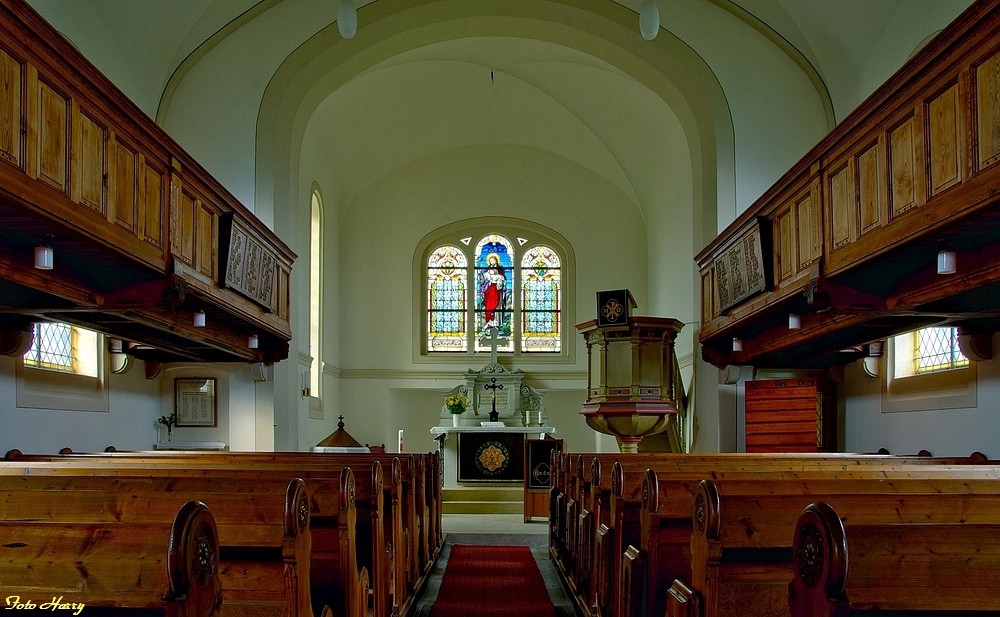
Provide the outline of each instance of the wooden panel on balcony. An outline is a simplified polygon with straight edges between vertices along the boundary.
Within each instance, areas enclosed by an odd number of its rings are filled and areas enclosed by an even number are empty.
[[[974,69],[975,83],[975,94],[977,125],[977,158],[975,169],[980,170],[1000,161],[1000,50],[987,57]]]
[[[794,205],[793,209],[795,213],[797,232],[798,262],[797,272],[801,272],[821,258],[822,254],[823,234],[819,182],[814,182],[794,199]]]
[[[702,320],[702,325],[706,324],[716,317],[717,313],[717,304],[715,291],[714,268],[710,267],[702,271],[701,276]]]
[[[916,188],[923,185],[923,177],[920,153],[922,141],[918,137],[922,134],[917,120],[912,113],[908,113],[899,123],[889,129],[888,149],[889,175],[891,182],[889,195],[890,203],[889,213],[890,221],[922,203],[922,192]]]
[[[106,124],[80,106],[75,106],[72,157],[74,178],[72,196],[77,203],[90,208],[102,215],[106,215],[105,204],[106,146],[109,134]]]
[[[24,152],[24,146],[22,138],[23,120],[23,98],[25,74],[25,68],[22,62],[0,47],[0,159],[20,168],[23,166]]]
[[[163,247],[165,219],[164,215],[167,211],[169,182],[166,177],[166,169],[158,166],[149,157],[142,157],[140,170],[141,180],[138,188],[139,192],[139,228],[138,232],[142,240],[152,245],[159,247]]]
[[[110,204],[109,219],[119,227],[134,235],[138,235],[139,184],[138,183],[139,155],[135,148],[121,139],[116,139],[111,142],[111,155],[112,167],[109,184]]]
[[[858,226],[861,236],[883,225],[883,196],[885,188],[880,144],[876,142],[862,149],[856,158],[859,209],[858,210],[859,217]]]
[[[34,127],[37,140],[35,144],[37,154],[36,167],[36,177],[43,182],[64,193],[69,194],[69,172],[68,167],[69,155],[71,104],[69,97],[40,78],[37,82],[36,93],[37,108],[33,120],[29,120],[29,124]]]
[[[935,196],[961,182],[962,152],[961,99],[957,80],[926,102],[928,124],[927,133],[927,141],[930,176],[929,192],[931,197]]]
[[[832,226],[831,237],[833,250],[839,249],[853,242],[857,238],[856,225],[856,205],[854,197],[854,185],[852,170],[848,160],[844,160],[839,167],[829,173],[828,188],[829,216]]]
[[[217,280],[216,274],[217,258],[217,248],[219,243],[218,230],[218,212],[206,202],[200,202],[197,214],[196,245],[196,268],[211,281]]]
[[[798,257],[796,249],[797,227],[793,210],[790,206],[774,214],[774,224],[778,237],[775,242],[775,246],[777,262],[777,270],[776,279],[780,282],[788,279],[795,274],[798,261]]]

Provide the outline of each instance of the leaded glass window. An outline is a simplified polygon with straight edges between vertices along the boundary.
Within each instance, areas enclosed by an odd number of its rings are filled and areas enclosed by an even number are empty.
[[[65,323],[53,323],[43,322],[34,324],[34,336],[31,346],[23,357],[25,366],[68,372],[75,372],[74,361],[75,356],[72,326]]]
[[[565,257],[548,236],[523,233],[523,229],[489,225],[466,228],[454,224],[452,233],[440,236],[437,242],[429,245],[423,265],[426,269],[425,288],[425,352],[484,353],[491,351],[493,328],[497,330],[497,351],[518,354],[562,353],[566,314],[562,305],[565,279]]]
[[[468,350],[467,331],[467,303],[466,282],[468,274],[467,259],[463,251],[454,245],[444,245],[433,250],[428,260],[427,293],[427,351],[464,351]]]
[[[506,237],[496,234],[491,234],[480,240],[475,249],[476,259],[476,321],[476,351],[486,351],[491,349],[488,340],[491,334],[489,328],[497,327],[497,335],[503,339],[497,351],[512,351],[512,302],[514,249],[511,243]]]
[[[526,251],[521,261],[522,326],[521,349],[526,352],[537,351],[558,352],[561,348],[560,325],[561,309],[561,272],[559,255],[551,248],[540,244]]]
[[[959,348],[957,328],[925,328],[912,333],[915,338],[913,360],[915,373],[918,374],[965,367],[969,362]]]

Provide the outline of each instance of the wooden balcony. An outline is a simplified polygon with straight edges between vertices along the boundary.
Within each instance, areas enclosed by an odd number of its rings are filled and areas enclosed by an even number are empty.
[[[696,257],[702,280],[702,329],[700,335],[704,359],[716,365],[819,368],[845,364],[866,354],[865,344],[913,329],[935,325],[956,326],[971,337],[986,337],[1000,329],[1000,148],[1000,2],[992,0],[976,2],[839,125]],[[936,255],[942,249],[956,251],[958,266],[956,274],[936,274]],[[800,315],[801,330],[788,329],[788,314]],[[740,339],[743,351],[733,352],[733,339]]]
[[[292,251],[22,0],[0,0],[0,332],[10,353],[33,321],[65,321],[129,341],[133,355],[157,361],[279,361],[288,355]],[[45,271],[33,267],[34,246],[49,244],[54,250],[54,269]],[[206,312],[206,328],[193,327],[193,314]],[[251,350],[247,338],[256,334],[259,346]]]

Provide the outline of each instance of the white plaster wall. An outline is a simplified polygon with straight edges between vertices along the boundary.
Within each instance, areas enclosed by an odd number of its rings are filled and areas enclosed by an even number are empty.
[[[840,418],[844,450],[860,452],[873,451],[884,446],[894,453],[914,453],[924,448],[938,456],[964,456],[978,450],[993,458],[1000,457],[1000,410],[996,403],[1000,398],[1000,360],[995,356],[993,360],[977,363],[977,408],[882,413],[880,378],[884,380],[884,369],[879,378],[866,377],[854,364],[847,367],[845,383],[841,387],[844,403]],[[994,351],[1000,343],[1000,334],[993,337]]]

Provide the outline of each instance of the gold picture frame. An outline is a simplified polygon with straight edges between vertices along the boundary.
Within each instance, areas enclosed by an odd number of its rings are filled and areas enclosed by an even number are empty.
[[[191,378],[175,378],[175,403],[176,427],[217,427],[217,401],[216,378],[193,377]]]

